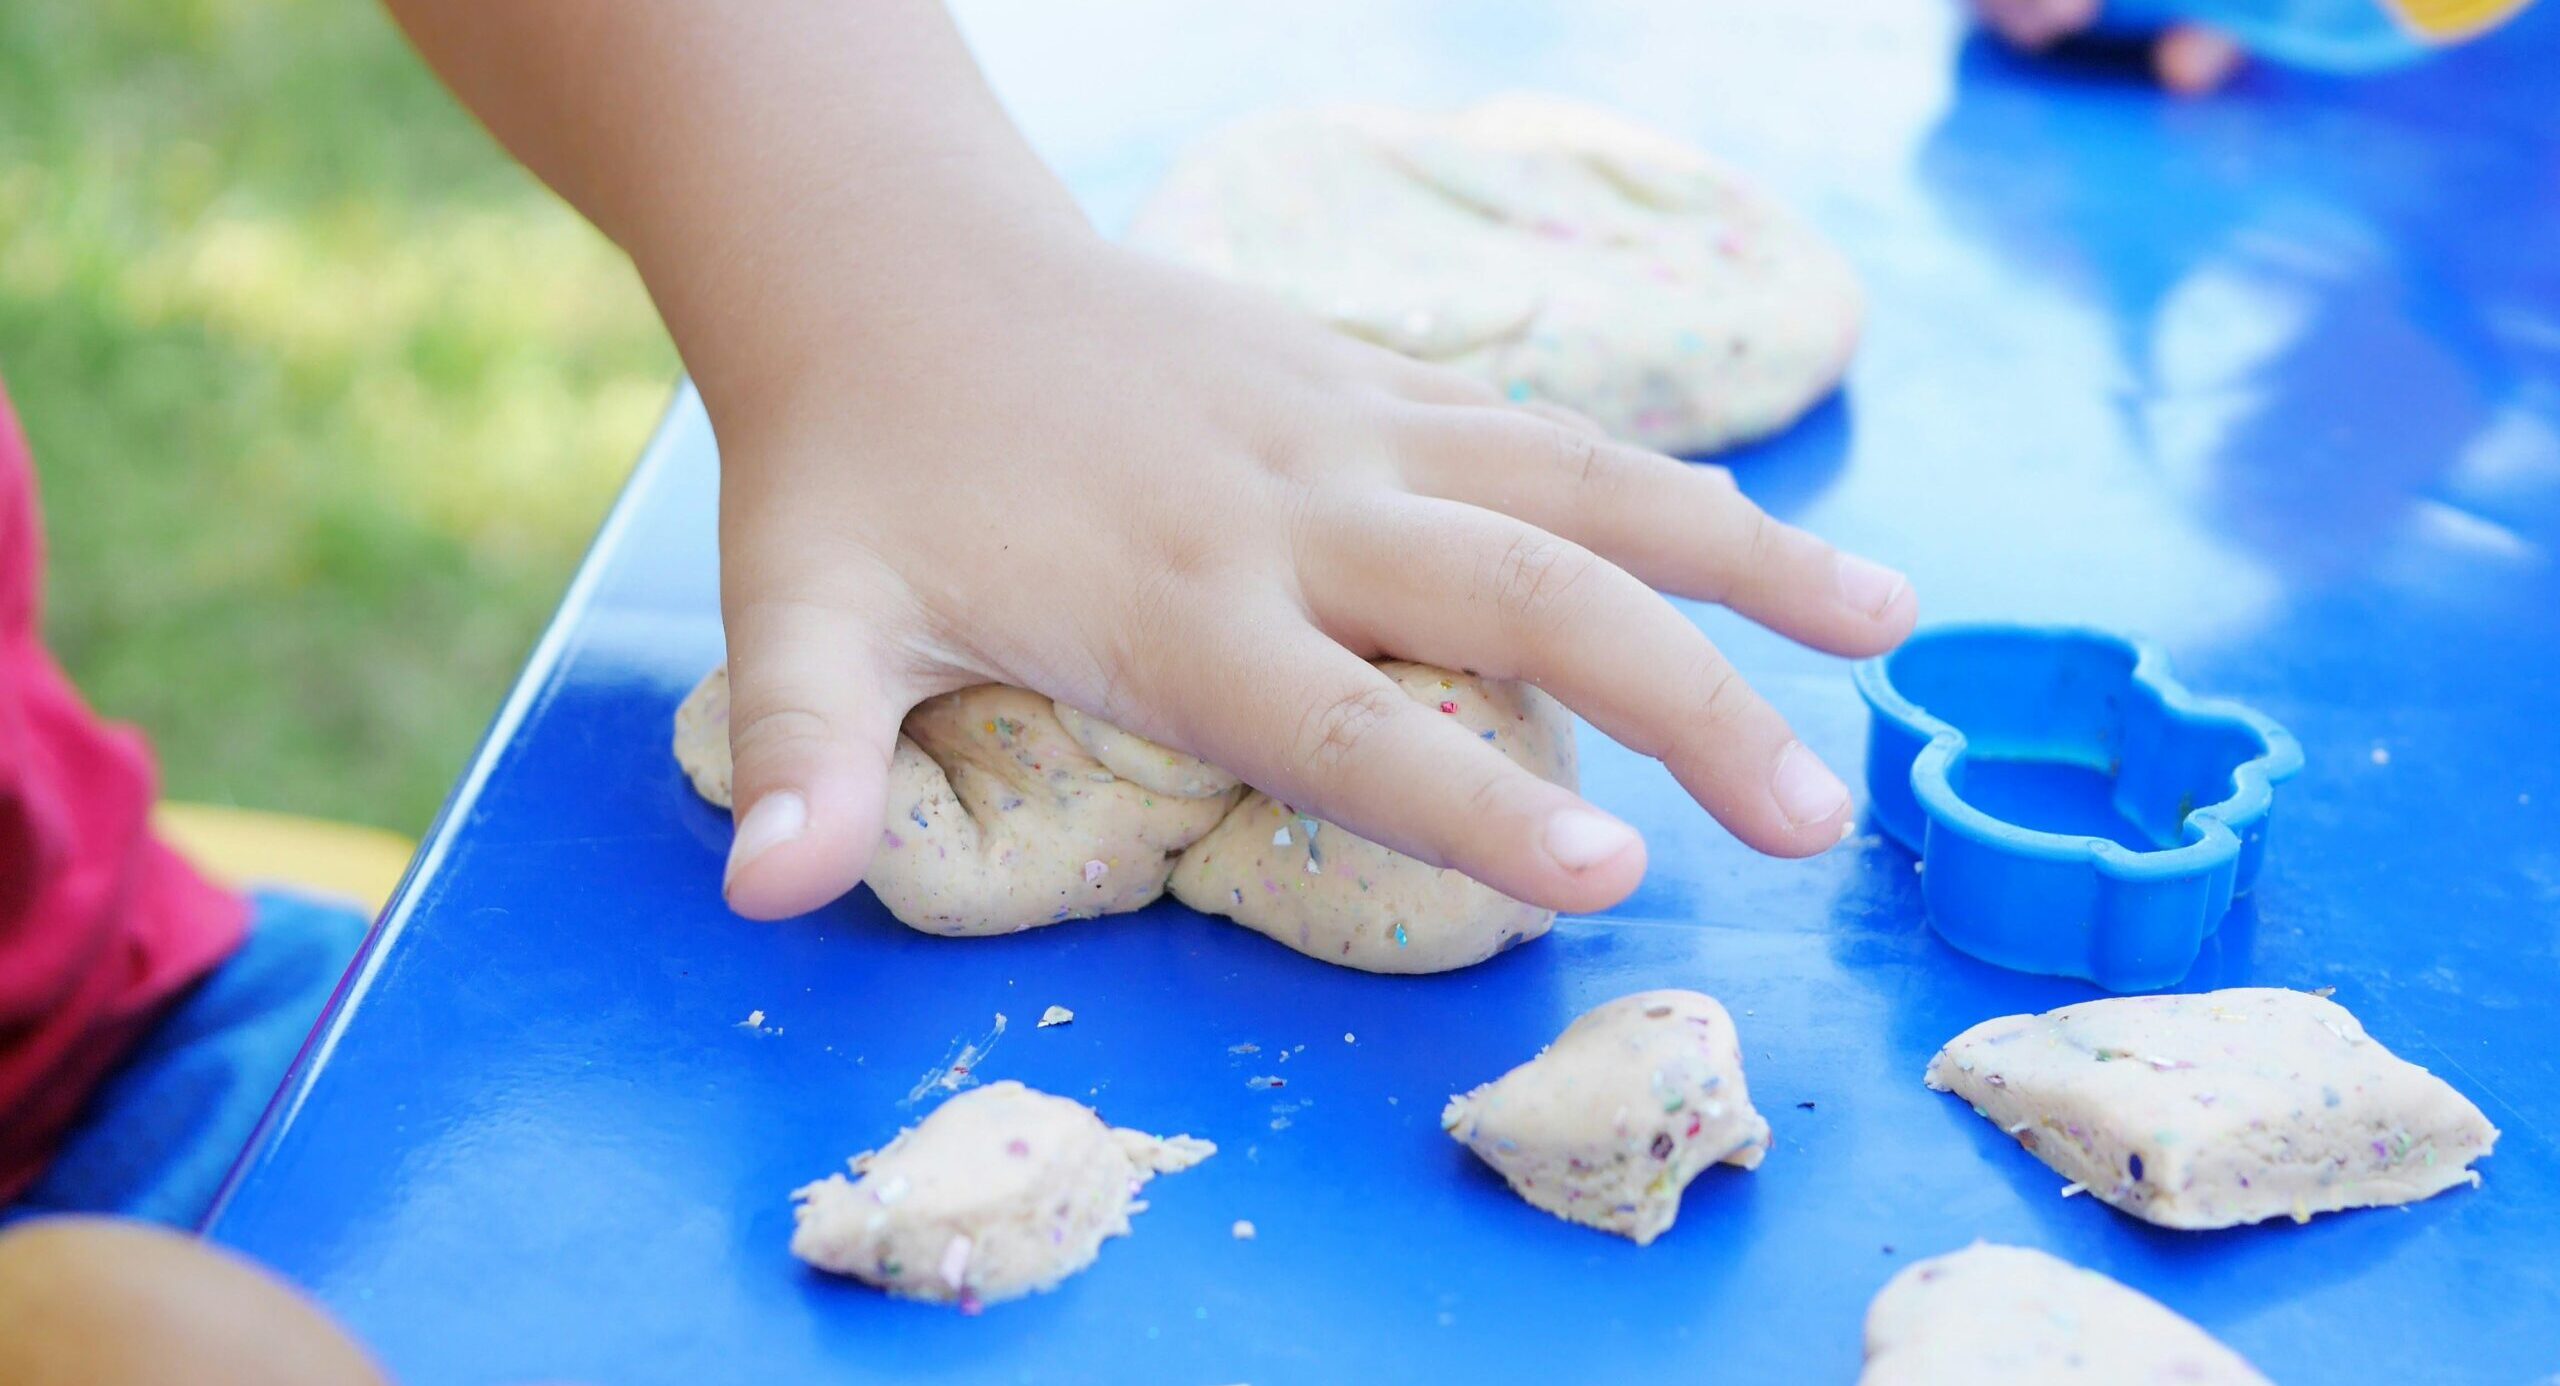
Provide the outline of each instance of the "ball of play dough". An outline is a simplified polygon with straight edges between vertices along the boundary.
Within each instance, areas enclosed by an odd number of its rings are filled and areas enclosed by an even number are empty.
[[[1133,219],[1129,243],[1273,293],[1344,332],[1476,376],[1516,399],[1546,399],[1585,412],[1618,435],[1670,453],[1704,453],[1782,429],[1835,387],[1856,344],[1863,298],[1849,263],[1800,218],[1703,153],[1605,112],[1546,97],[1515,94],[1444,117],[1382,107],[1341,107],[1263,115],[1216,134],[1186,153]]]
[[[865,880],[893,916],[922,931],[950,935],[989,934],[1144,908],[1168,889],[1203,913],[1230,917],[1313,957],[1379,972],[1429,972],[1465,966],[1546,931],[1553,918],[1451,871],[1436,869],[1241,789],[1230,774],[1026,691],[988,684],[931,699],[909,713],[893,758],[883,838]],[[1569,787],[1577,783],[1571,719],[1555,701],[1530,686],[1389,661],[1380,667],[1410,695],[1438,707],[1534,773]],[[728,807],[730,784],[726,673],[715,669],[676,711],[674,749],[689,780],[712,802]]]
[[[987,684],[930,699],[908,714],[891,763],[883,836],[865,880],[893,915],[920,931],[948,935],[994,934],[1141,908],[1161,897],[1178,852],[1212,829],[1235,799],[1234,781],[1204,764],[1076,714],[1088,734],[1128,767],[1188,790],[1154,789],[1115,774],[1062,724],[1056,704],[1020,689]],[[680,764],[703,797],[727,808],[730,788],[726,674],[724,668],[709,675],[676,711],[674,748]]]
[[[1161,897],[1177,854],[1215,826],[1236,797],[1231,783],[1205,797],[1185,797],[1144,787],[1112,773],[1064,728],[1050,700],[1024,690],[989,685],[934,698],[912,710],[905,723],[890,775],[890,812],[879,849],[865,878],[893,914],[914,928],[947,936],[995,933],[1143,908]],[[1140,742],[1164,758],[1175,754]]]
[[[1130,1232],[1130,1216],[1147,1206],[1135,1196],[1154,1175],[1187,1169],[1216,1152],[1213,1144],[1186,1136],[1164,1138],[1107,1126],[1085,1105],[1005,1080],[955,1096],[879,1150],[854,1156],[849,1165],[856,1178],[835,1174],[797,1190],[792,1254],[820,1269],[850,1276],[902,1297],[959,1304],[964,1310],[1048,1289],[1093,1263],[1103,1240]]]
[[[2043,1383],[2052,1386],[2131,1386],[2135,1383],[2180,1383],[2186,1386],[2267,1386],[2267,1380],[2239,1356],[2189,1321],[2131,1288],[2038,1251],[1978,1243],[1963,1251],[1913,1264],[1894,1277],[1874,1299],[1866,1316],[1866,1363],[1859,1386],[1973,1386],[1990,1382]]]
[[[1657,990],[1609,1001],[1578,1018],[1538,1057],[1446,1104],[1443,1128],[1504,1176],[1519,1196],[1557,1216],[1649,1243],[1673,1224],[1685,1186],[1716,1162],[1757,1169],[1769,1145],[1769,1127],[1750,1102],[1736,1029],[1724,1008],[1711,997],[1685,990]]]
[[[675,712],[672,748],[677,763],[700,797],[724,809],[732,807],[732,763],[729,739],[729,681],[725,665],[713,669],[685,698]]]
[[[1522,904],[1454,870],[1437,869],[1314,818],[1258,792],[1247,795],[1210,833],[1184,852],[1170,882],[1175,897],[1199,911],[1227,916],[1312,957],[1374,972],[1426,973],[1468,966],[1548,930],[1553,913]],[[1578,779],[1571,718],[1553,699],[1528,684],[1477,679],[1424,665],[1389,662],[1380,666],[1410,697],[1431,704],[1541,778],[1570,786]]]
[[[2406,1203],[2480,1180],[2469,1164],[2489,1154],[2498,1134],[2475,1105],[2443,1081],[2370,1039],[2352,1013],[2324,998],[2285,989],[2239,988],[2202,994],[2115,997],[1983,1022],[1947,1043],[1927,1067],[1928,1086],[1957,1094],[2081,1190],[2135,1217],[2170,1228],[2217,1228],[2349,1208]]]

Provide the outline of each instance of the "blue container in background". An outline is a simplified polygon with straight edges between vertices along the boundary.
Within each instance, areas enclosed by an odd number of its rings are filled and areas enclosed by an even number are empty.
[[[1924,630],[1892,654],[1860,664],[1855,681],[1871,711],[1867,776],[1873,814],[1884,831],[1918,854],[1931,924],[1953,947],[2020,971],[2079,977],[2116,991],[2157,990],[2184,976],[2236,897],[2249,892],[2261,864],[2274,787],[2302,766],[2298,743],[2273,721],[2235,702],[2197,699],[2174,680],[2160,651],[2146,642],[2088,629],[1969,624]]]
[[[2229,33],[2250,52],[2285,66],[2348,74],[2403,66],[2436,50],[2477,37],[2522,10],[2530,0],[2103,0],[2098,32],[2124,37],[2155,33],[2179,22],[2204,23]]]

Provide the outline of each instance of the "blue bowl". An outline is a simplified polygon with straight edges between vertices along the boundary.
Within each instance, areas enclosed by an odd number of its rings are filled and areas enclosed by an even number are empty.
[[[1892,654],[1859,664],[1855,684],[1871,710],[1867,778],[1873,813],[1884,831],[1920,855],[1924,898],[1933,928],[1957,949],[2013,970],[2083,978],[2116,992],[2162,989],[2184,976],[2236,897],[2249,892],[2262,862],[2274,788],[2303,764],[2297,741],[2273,721],[2238,703],[2196,698],[2170,676],[2163,653],[2146,642],[2092,629],[1964,624],[1923,630]]]

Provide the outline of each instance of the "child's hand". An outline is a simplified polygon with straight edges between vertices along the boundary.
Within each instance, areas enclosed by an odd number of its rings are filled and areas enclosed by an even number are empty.
[[[1336,335],[1252,297],[1076,234],[1030,239],[934,286],[885,333],[851,312],[844,340],[770,366],[800,379],[724,420],[723,541],[739,835],[728,889],[742,913],[781,916],[825,902],[857,881],[881,829],[884,771],[903,714],[925,696],[988,680],[1035,689],[1208,760],[1348,828],[1536,903],[1589,911],[1624,896],[1644,867],[1637,837],[1396,689],[1363,658],[1383,653],[1537,682],[1628,746],[1662,757],[1700,802],[1756,848],[1802,856],[1837,841],[1849,796],[1693,626],[1647,585],[1727,603],[1788,634],[1842,654],[1877,653],[1908,632],[1916,604],[1899,577],[1768,519],[1724,475],[1610,443],[1587,428],[1505,405],[1485,387]]]
[[[1917,603],[1898,575],[1768,519],[1721,474],[1609,442],[1578,421],[1508,405],[1479,385],[1334,334],[1261,299],[1111,247],[1097,238],[995,110],[938,7],[898,1],[800,11],[701,8],[681,0],[418,0],[400,5],[415,37],[505,138],[633,252],[703,393],[723,446],[722,545],[738,824],[727,891],[741,913],[775,918],[823,905],[859,880],[882,830],[885,770],[904,712],[933,693],[989,680],[1025,685],[1223,766],[1293,804],[1541,906],[1593,911],[1625,896],[1645,866],[1637,835],[1399,692],[1363,659],[1382,653],[1535,681],[1630,747],[1661,757],[1699,801],[1753,847],[1802,856],[1834,844],[1851,809],[1847,791],[1681,614],[1647,585],[1723,602],[1794,637],[1845,655],[1889,649],[1912,627]]]
[[[2151,68],[2162,86],[2181,95],[2198,95],[2218,89],[2232,77],[2246,59],[2242,49],[2229,35],[2204,24],[2177,24],[2162,32],[2151,44]],[[1978,19],[2013,45],[2031,51],[2039,51],[2090,28],[2098,19],[2102,0],[1969,0]]]

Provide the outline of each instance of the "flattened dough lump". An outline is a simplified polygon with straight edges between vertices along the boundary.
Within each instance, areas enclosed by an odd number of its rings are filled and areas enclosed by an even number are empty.
[[[1216,134],[1184,155],[1132,222],[1130,244],[1271,292],[1351,335],[1474,375],[1516,399],[1543,398],[1588,413],[1615,434],[1667,452],[1697,454],[1782,429],[1834,388],[1856,344],[1863,296],[1848,262],[1797,216],[1700,151],[1600,110],[1540,96],[1512,94],[1445,117],[1367,105],[1265,115]]]
[[[2110,998],[1983,1022],[1948,1043],[1927,1067],[1927,1085],[1962,1097],[2075,1185],[2124,1212],[2162,1226],[2203,1230],[2358,1207],[2407,1203],[2480,1180],[2469,1164],[2489,1154],[2498,1134],[2476,1106],[2449,1085],[2369,1038],[2354,1015],[2327,999],[2285,989],[2243,988],[2201,994]]]
[[[1233,783],[1206,798],[1188,798],[1152,791],[1115,775],[1066,732],[1050,700],[1019,689],[987,685],[930,700],[909,713],[893,761],[885,833],[866,880],[894,915],[918,930],[945,935],[979,935],[1139,909],[1161,897],[1176,855],[1215,825],[1234,799]]]
[[[892,760],[883,836],[865,880],[892,915],[918,930],[945,935],[992,934],[1143,908],[1171,889],[1193,909],[1234,919],[1312,957],[1379,972],[1430,972],[1465,966],[1546,931],[1553,918],[1451,871],[1436,869],[1244,790],[1222,770],[1024,690],[987,684],[934,698],[909,713]],[[1577,782],[1572,720],[1555,701],[1529,686],[1388,661],[1379,667],[1411,696],[1434,705],[1534,773],[1571,789]],[[697,792],[725,808],[731,797],[726,670],[714,670],[676,710],[674,753]]]
[[[2268,1386],[2267,1378],[2192,1322],[2120,1283],[2034,1250],[1978,1243],[1963,1251],[1916,1263],[1895,1276],[1874,1299],[1866,1317],[1866,1363],[1859,1386],[1977,1386],[1991,1381],[2067,1386]]]
[[[1453,870],[1435,869],[1257,793],[1252,793],[1180,859],[1170,882],[1175,898],[1205,913],[1227,916],[1312,957],[1374,972],[1425,973],[1465,967],[1548,931],[1553,913],[1520,903]],[[1477,679],[1422,665],[1391,663],[1380,666],[1409,696],[1433,706],[1540,777],[1571,787],[1579,781],[1571,719],[1555,701],[1528,684]]]
[[[1186,1136],[1165,1138],[1107,1126],[1084,1105],[1004,1080],[955,1096],[879,1150],[856,1155],[849,1164],[855,1178],[835,1174],[796,1190],[792,1254],[816,1268],[856,1278],[900,1297],[959,1304],[964,1310],[1049,1289],[1093,1262],[1104,1239],[1129,1233],[1131,1215],[1148,1206],[1135,1196],[1154,1175],[1187,1169],[1216,1152],[1213,1144]]]
[[[1657,990],[1610,1001],[1578,1018],[1537,1058],[1447,1103],[1443,1128],[1504,1176],[1521,1198],[1562,1218],[1649,1243],[1673,1224],[1684,1187],[1704,1169],[1719,1162],[1755,1170],[1766,1154],[1770,1129],[1751,1104],[1742,1069],[1738,1035],[1727,1011],[1711,997],[1685,990]]]

